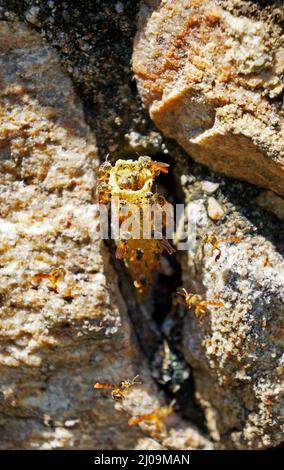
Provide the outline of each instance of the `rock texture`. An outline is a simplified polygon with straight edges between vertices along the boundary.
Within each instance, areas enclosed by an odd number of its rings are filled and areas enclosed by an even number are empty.
[[[183,329],[183,351],[194,370],[178,401],[180,410],[171,417],[168,434],[159,439],[152,438],[137,427],[128,428],[127,420],[132,414],[148,413],[164,401],[151,382],[149,370],[137,345],[117,284],[117,277],[109,260],[108,249],[99,242],[96,231],[97,219],[94,200],[97,160],[94,138],[85,124],[81,105],[59,63],[72,79],[84,106],[84,114],[96,134],[100,155],[111,152],[111,158],[132,157],[136,151],[170,163],[166,155],[184,164],[188,156],[160,135],[141,108],[130,70],[132,39],[136,29],[137,0],[69,2],[48,0],[0,0],[0,18],[10,21],[1,23],[0,113],[1,208],[0,414],[0,448],[48,449],[53,448],[135,448],[139,449],[222,448],[263,448],[277,446],[283,439],[283,328],[280,315],[283,311],[283,224],[268,212],[273,211],[282,219],[283,198],[215,175],[193,162],[178,170],[188,203],[196,203],[195,213],[200,214],[198,234],[241,232],[243,240],[239,245],[222,245],[222,256],[216,264],[208,246],[180,256],[185,286],[211,296],[216,292],[226,301],[224,309],[211,311],[204,323],[198,325],[191,311],[187,313]],[[147,358],[155,351],[164,315],[167,322],[170,305],[166,302],[179,283],[179,264],[175,263],[166,269],[175,273],[160,276],[152,301],[159,326],[152,319],[153,306],[145,303],[141,314],[120,271],[120,281],[135,326],[143,339]],[[246,27],[265,22],[272,46],[267,53],[281,50],[282,1],[216,0],[216,9],[226,17],[247,17]],[[282,122],[281,94],[273,97],[277,84],[267,86],[273,67],[264,74],[264,88],[246,89],[246,76],[240,78],[235,89],[231,79],[225,84],[225,94],[239,92],[246,97],[257,96],[256,111],[251,112],[249,119],[259,116],[259,102],[271,107],[273,118],[269,125],[278,130],[277,146],[282,135],[274,116]],[[93,390],[94,381],[131,378],[138,373],[143,377],[143,385],[132,389],[124,405],[113,403],[107,390]],[[33,275],[63,266],[66,273],[55,292],[47,278],[35,283]],[[180,420],[180,413],[201,426],[202,416],[193,398],[194,387],[215,445],[186,421]],[[166,197],[174,202],[178,192],[173,179],[162,182]],[[198,94],[197,106],[190,106],[189,116],[206,115]],[[253,140],[253,149],[260,147],[257,123],[255,140],[245,135],[245,142]],[[159,2],[148,1],[141,11],[147,14],[145,7],[158,8]],[[250,177],[256,167],[250,168],[244,158],[244,169]],[[261,119],[266,130],[269,113]],[[270,153],[272,147],[269,132],[267,141]],[[227,136],[222,136],[227,153]],[[140,88],[146,82],[140,77]],[[160,21],[161,32],[166,24]],[[194,3],[198,12],[201,4]]]
[[[81,103],[75,95],[70,79],[62,72],[56,55],[39,35],[23,24],[0,21],[0,28],[0,163],[0,276],[1,280],[0,341],[0,448],[5,449],[127,449],[137,447],[143,435],[138,427],[130,429],[126,419],[134,414],[146,414],[165,402],[152,382],[148,368],[136,341],[126,307],[118,287],[118,280],[98,231],[99,225],[98,208],[94,198],[97,176],[98,156],[94,137],[85,122]],[[145,441],[144,445],[162,448],[212,448],[212,444],[195,429],[174,414],[172,428],[159,439]],[[123,404],[114,405],[109,390],[94,390],[93,386],[96,381],[118,383],[122,380],[132,378],[139,373],[144,384],[132,388]],[[52,274],[56,268],[61,274],[57,282],[52,283]],[[174,432],[180,436],[178,440],[173,438]]]
[[[109,153],[113,156],[121,157],[123,152],[131,152],[132,143],[137,151],[143,154],[142,147],[148,145],[157,148],[161,141],[159,135],[154,143],[154,138],[158,133],[148,128],[151,124],[150,119],[146,121],[146,113],[141,113],[141,103],[138,99],[131,72],[131,59],[133,38],[137,27],[136,17],[139,0],[125,0],[121,1],[97,0],[77,2],[67,2],[63,0],[27,0],[23,2],[16,0],[0,0],[0,17],[10,21],[19,20],[25,22],[38,31],[45,40],[57,51],[62,67],[72,79],[77,93],[84,102],[84,110],[89,123],[96,132],[97,145],[102,155]]]
[[[256,11],[251,2],[231,1],[191,0],[175,1],[146,0],[141,5],[139,27],[134,46],[133,67],[137,78],[139,91],[152,119],[167,137],[175,138],[191,156],[216,171],[268,188],[280,194],[284,195],[284,110],[283,105],[284,37],[282,28],[284,12],[282,2],[275,2],[270,15],[258,9],[259,17],[249,18]]]
[[[137,434],[128,428],[126,417],[114,412],[111,400],[104,393],[96,394],[92,387],[96,380],[110,380],[116,382],[140,372],[147,382],[147,375],[126,314],[126,308],[117,288],[117,280],[103,245],[97,234],[98,220],[93,194],[98,160],[94,138],[85,124],[81,104],[74,93],[70,80],[61,70],[56,56],[38,35],[23,24],[0,22],[0,46],[1,52],[0,97],[1,223],[1,271],[0,359],[1,369],[0,400],[1,422],[1,448],[126,448],[135,445]],[[66,274],[54,290],[47,278],[35,283],[33,275],[43,272],[49,272],[55,268],[64,268]]]
[[[188,252],[181,254],[183,270],[183,285],[191,292],[196,292],[208,299],[218,298],[225,306],[217,309],[211,308],[204,321],[199,321],[192,311],[188,311],[184,321],[183,346],[185,356],[193,368],[196,396],[204,410],[207,424],[212,437],[220,448],[262,449],[283,443],[284,429],[283,413],[284,377],[284,326],[283,322],[284,304],[284,260],[283,227],[278,220],[256,206],[258,190],[240,183],[224,180],[195,167],[194,173],[188,176],[188,167],[180,168],[181,181],[185,192],[190,221],[196,220],[197,241]],[[237,235],[242,240],[238,243],[223,243],[219,245],[222,253],[219,260],[215,261],[216,251],[211,253],[212,246],[201,241],[207,234],[216,234],[219,239]],[[212,196],[206,189],[214,188],[214,196],[224,211],[223,220],[211,221],[208,212],[208,201]]]

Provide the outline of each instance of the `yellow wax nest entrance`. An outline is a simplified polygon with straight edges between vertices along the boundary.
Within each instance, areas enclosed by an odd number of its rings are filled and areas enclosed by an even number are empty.
[[[133,235],[133,230],[119,231],[116,241],[117,246],[116,257],[123,260],[135,287],[140,294],[145,294],[149,289],[152,283],[153,273],[159,269],[160,254],[165,250],[171,255],[174,250],[165,237],[161,233],[159,238],[151,238],[156,227],[154,218],[148,219],[148,233],[150,237],[143,238],[143,212],[155,204],[155,210],[162,214],[164,206],[168,204],[164,197],[151,191],[156,177],[162,172],[167,174],[169,165],[165,163],[154,161],[149,156],[142,156],[135,160],[124,160],[120,159],[113,165],[107,160],[101,165],[98,172],[99,182],[97,190],[99,204],[107,204],[114,201],[118,218],[119,229],[123,227],[129,218],[129,213],[126,209],[128,205],[131,212],[131,205],[135,205],[138,218],[138,234]]]

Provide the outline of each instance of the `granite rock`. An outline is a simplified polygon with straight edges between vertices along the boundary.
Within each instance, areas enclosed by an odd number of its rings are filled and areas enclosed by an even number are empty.
[[[183,223],[192,223],[196,229],[196,236],[188,251],[180,252],[183,276],[183,284],[190,292],[199,293],[203,298],[220,300],[224,305],[218,308],[209,307],[204,320],[197,319],[192,309],[188,311],[184,320],[183,335],[183,352],[193,370],[196,397],[204,411],[207,425],[216,446],[223,449],[262,449],[280,445],[283,441],[284,350],[283,345],[284,269],[283,223],[266,210],[260,208],[256,203],[261,191],[253,187],[209,174],[204,174],[204,170],[196,166],[188,177],[188,167],[184,165],[178,168],[185,194],[188,217]],[[206,207],[210,196],[204,189],[204,179],[220,185],[213,195],[225,211],[222,220],[212,221],[208,216]],[[217,251],[212,249],[212,245],[203,241],[209,235],[216,235],[219,240],[239,236],[239,242],[224,241],[218,245],[221,250],[220,258],[216,259]],[[184,231],[180,226],[176,236]]]
[[[284,195],[284,132],[283,83],[284,61],[283,8],[275,1],[269,12],[251,2],[202,0],[164,1],[148,0],[141,3],[138,30],[134,44],[133,67],[142,99],[157,127],[168,137],[173,138],[196,160],[207,165],[215,171],[265,187]]]

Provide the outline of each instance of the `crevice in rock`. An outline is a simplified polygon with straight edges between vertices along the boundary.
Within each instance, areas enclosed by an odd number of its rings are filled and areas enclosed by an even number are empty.
[[[207,433],[203,412],[195,399],[195,392],[194,379],[190,369],[190,365],[184,359],[182,349],[182,331],[185,312],[185,307],[180,306],[176,309],[173,308],[173,298],[178,287],[182,286],[182,278],[181,265],[178,252],[170,256],[163,254],[160,272],[156,273],[154,283],[150,294],[141,304],[137,301],[135,291],[123,262],[115,258],[115,241],[107,241],[106,243],[111,254],[112,262],[119,275],[119,287],[128,309],[128,314],[130,318],[139,344],[142,352],[148,361],[152,376],[161,391],[162,390],[169,401],[176,400],[175,408],[184,420],[188,420],[199,428],[203,433]],[[177,162],[166,153],[161,152],[155,153],[148,152],[153,159],[170,164],[170,170],[168,174],[160,174],[157,183],[157,189],[171,204],[183,203],[183,192],[179,182],[175,175],[174,168]]]

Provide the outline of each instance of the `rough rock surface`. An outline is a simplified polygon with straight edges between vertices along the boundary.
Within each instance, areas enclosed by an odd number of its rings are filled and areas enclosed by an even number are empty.
[[[197,241],[188,252],[181,255],[183,270],[183,285],[191,292],[196,292],[208,299],[217,298],[225,304],[222,308],[209,308],[209,312],[203,321],[199,321],[192,310],[188,311],[184,323],[183,347],[185,356],[193,368],[196,395],[205,413],[207,425],[212,437],[220,448],[259,449],[274,446],[283,442],[284,430],[283,414],[284,376],[283,318],[284,308],[284,255],[283,229],[277,219],[258,207],[255,200],[259,197],[259,190],[237,182],[225,180],[194,166],[189,177],[187,165],[179,169],[189,212],[189,220],[196,220]],[[219,260],[215,261],[216,250],[211,254],[211,245],[202,241],[207,234],[215,234],[220,238],[235,236],[242,238],[239,243],[221,243],[220,247],[222,252]],[[208,200],[212,195],[208,188],[214,190],[214,196],[225,213],[221,221],[211,221],[208,212]]]
[[[147,0],[142,3],[139,25],[134,47],[133,64],[141,96],[155,124],[169,137],[176,139],[192,157],[216,171],[257,184],[284,195],[284,117],[283,98],[284,46],[283,23],[284,11],[282,2],[273,2],[272,12],[263,12],[250,2],[234,1],[189,0],[175,1]],[[256,9],[260,17],[248,18],[254,14]]]
[[[258,197],[256,201],[259,206],[264,208],[273,213],[282,220],[284,220],[284,199],[281,197],[270,191],[263,191]]]
[[[82,106],[75,94],[70,79],[62,72],[56,55],[39,35],[23,24],[0,21],[1,76],[0,107],[1,118],[0,133],[1,188],[0,199],[0,265],[1,287],[0,336],[0,446],[4,449],[102,448],[107,449],[133,448],[138,445],[142,435],[138,428],[130,428],[127,424],[127,415],[148,413],[164,401],[157,393],[138,345],[118,287],[118,281],[107,252],[97,230],[99,222],[94,196],[98,158],[94,137],[85,123]],[[173,420],[177,433],[184,437],[173,443],[172,430],[154,443],[161,448],[182,447],[209,448],[213,445],[196,430],[175,416]],[[93,390],[94,381],[109,381],[114,384],[138,374],[142,377],[143,385],[133,388],[124,406],[115,411],[109,391]],[[56,268],[64,270],[64,275],[54,286],[47,276]],[[45,274],[42,279],[34,277],[41,273]]]
[[[23,21],[39,32],[57,52],[62,67],[72,79],[77,93],[84,102],[84,111],[89,123],[96,133],[97,144],[101,155],[110,154],[119,158],[126,153],[133,155],[133,150],[143,154],[143,148],[158,149],[162,142],[161,136],[153,127],[147,113],[142,111],[131,69],[131,59],[133,38],[137,28],[136,16],[140,0],[111,1],[107,0],[71,0],[67,2],[63,0],[0,0],[0,18],[11,21]]]
[[[143,364],[126,315],[125,306],[118,292],[117,282],[101,240],[96,232],[98,223],[93,195],[98,158],[94,138],[85,124],[81,104],[74,93],[70,80],[61,70],[55,55],[36,33],[19,23],[0,22],[1,73],[0,78],[1,122],[0,133],[1,181],[1,311],[0,324],[1,402],[1,448],[92,448],[96,447],[119,448],[134,445],[137,434],[127,428],[126,419],[114,413],[111,402],[106,407],[104,394],[94,394],[93,382],[100,379],[115,381],[131,377],[139,372],[144,376]],[[35,283],[31,277],[40,272],[47,272],[56,267],[65,269],[65,278],[58,283],[58,291],[53,290],[47,278]]]
[[[53,228],[61,209],[65,221],[66,203],[76,206],[90,237],[88,242],[82,234],[82,224],[75,221],[75,237],[62,231],[53,241],[44,234],[28,245],[16,238],[23,251],[16,253],[20,265],[26,258],[32,269],[26,271],[28,292],[35,293],[37,288],[52,310],[44,305],[43,314],[37,315],[28,350],[21,342],[22,329],[28,318],[20,300],[19,310],[10,290],[2,300],[15,318],[21,318],[13,330],[8,327],[5,359],[39,361],[39,366],[24,365],[1,368],[1,410],[0,435],[3,448],[119,448],[212,448],[212,444],[186,422],[174,416],[174,427],[162,441],[147,437],[134,427],[128,430],[126,413],[114,409],[108,391],[93,390],[93,382],[100,379],[116,381],[140,373],[143,378],[143,386],[133,388],[126,406],[129,414],[148,412],[161,400],[153,391],[147,367],[133,337],[124,306],[116,287],[116,275],[109,264],[107,252],[96,240],[89,216],[84,216],[82,210],[93,203],[93,196],[78,175],[68,189],[69,169],[63,178],[67,186],[57,191],[58,177],[53,189],[43,190],[46,171],[38,170],[43,179],[39,182],[30,166],[28,179],[23,185],[26,192],[34,190],[37,211],[46,200],[49,209],[51,195],[55,200],[54,217],[48,216],[47,221]],[[84,105],[84,114],[96,134],[101,156],[111,151],[111,157],[132,156],[137,152],[151,155],[158,160],[167,161],[168,153],[173,159],[185,162],[189,157],[176,150],[177,146],[162,137],[141,107],[130,71],[132,40],[136,30],[135,18],[138,1],[77,0],[0,0],[0,17],[12,24],[20,19],[39,33],[36,40],[38,45],[43,45],[39,34],[55,49],[62,68],[69,74]],[[276,373],[266,361],[264,375],[259,374],[260,352],[257,356],[257,373],[252,375],[253,415],[243,406],[242,385],[238,388],[236,376],[243,363],[235,361],[228,373],[234,385],[227,388],[219,386],[219,365],[208,368],[207,358],[197,364],[193,352],[207,354],[198,337],[193,348],[194,317],[189,312],[184,327],[184,353],[194,367],[194,377],[183,391],[183,406],[179,411],[191,420],[195,412],[198,416],[195,422],[198,426],[201,420],[195,403],[189,405],[195,387],[201,403],[203,396],[209,400],[203,404],[208,424],[219,447],[274,447],[282,440],[279,436],[280,422],[268,426],[270,410],[264,406],[263,389],[254,378],[258,377],[275,393],[275,385],[268,384]],[[188,201],[195,194],[194,199],[202,198],[208,211],[208,197],[213,197],[225,212],[216,227],[235,223],[236,210],[246,228],[258,229],[259,251],[271,241],[275,247],[272,274],[279,270],[277,251],[283,254],[283,224],[259,208],[258,204],[271,210],[275,207],[274,198],[268,198],[258,189],[217,177],[193,162],[183,169],[183,185],[196,182],[192,192],[188,187]],[[67,265],[65,280],[59,284],[59,294],[75,280],[86,293],[88,284],[96,289],[85,296],[86,306],[96,304],[83,319],[82,300],[78,296],[64,309],[58,306],[64,299],[52,292],[48,280],[42,280],[38,287],[30,278],[35,273],[50,266],[49,259],[42,247],[48,243],[53,266],[60,266],[63,260]],[[242,15],[258,21],[264,20],[268,26],[283,21],[282,2],[229,0],[221,0],[217,2],[234,16]],[[73,133],[81,127],[83,138],[75,159],[83,158],[84,174],[93,183],[84,142],[86,138],[93,146],[93,139],[85,125],[80,103],[76,100],[76,113],[69,101],[60,117],[76,118],[76,127],[58,142],[60,146],[74,145]],[[147,354],[154,345],[148,331],[155,327],[149,305],[144,306],[148,321],[144,321],[132,300],[132,310],[137,312],[134,327],[145,332]],[[155,316],[166,314],[164,299],[171,296],[167,276],[163,276],[159,281],[155,294]],[[202,267],[192,272],[192,262],[185,256],[182,261],[185,286],[190,287],[190,278],[201,288]],[[12,184],[11,171],[4,194],[16,195],[14,212],[22,218],[21,205],[27,198],[15,188],[21,177]],[[44,93],[52,75],[49,62],[45,85],[34,81],[28,92],[41,89],[46,101],[53,97]],[[10,272],[10,281],[15,277],[17,288],[19,276],[23,299],[25,289],[20,267],[15,263]],[[73,96],[69,80],[58,70],[58,83],[68,95]],[[228,425],[230,412],[235,409],[241,411],[237,430]],[[52,148],[52,141],[46,147],[52,160],[51,171],[57,170],[59,162]],[[226,322],[226,339],[229,334],[236,339],[238,324]],[[178,195],[174,183],[171,179],[165,194],[173,200]],[[207,395],[213,381],[217,393],[223,391],[216,410],[214,393]],[[29,246],[38,254],[44,253],[44,264],[36,264]],[[20,162],[27,166],[28,160],[21,157],[14,175],[25,174]],[[270,324],[275,338],[277,328],[278,315],[274,314]],[[266,299],[266,287],[271,288],[270,280],[263,284],[262,296]],[[61,345],[38,344],[55,338]],[[110,333],[106,337],[105,329],[98,331],[101,319]],[[89,264],[93,259],[100,273],[94,273]],[[223,248],[225,254],[239,246],[229,245]],[[15,141],[12,146],[14,156],[21,145]],[[95,151],[91,150],[92,168],[96,165]],[[49,158],[42,152],[41,157],[49,169]],[[29,204],[24,202],[22,211],[31,213]],[[27,135],[20,133],[18,141],[22,138],[30,145]],[[281,201],[279,197],[276,213],[281,215]],[[179,266],[175,263],[175,277],[179,280]],[[59,323],[54,311],[61,316],[64,324]],[[214,221],[205,218],[210,230]],[[43,110],[37,107],[36,114],[42,116]],[[244,331],[244,321],[240,321],[240,330]],[[6,212],[9,223],[11,216],[10,209]],[[227,295],[234,297],[234,293],[226,289]],[[256,424],[254,431],[250,425],[253,420]],[[25,53],[22,48],[17,60]],[[277,295],[282,296],[281,285]],[[270,360],[269,351],[264,360]],[[101,283],[100,272],[105,278]],[[132,299],[128,292],[125,299]],[[212,309],[212,315],[220,312]],[[71,243],[71,250],[65,249]]]

